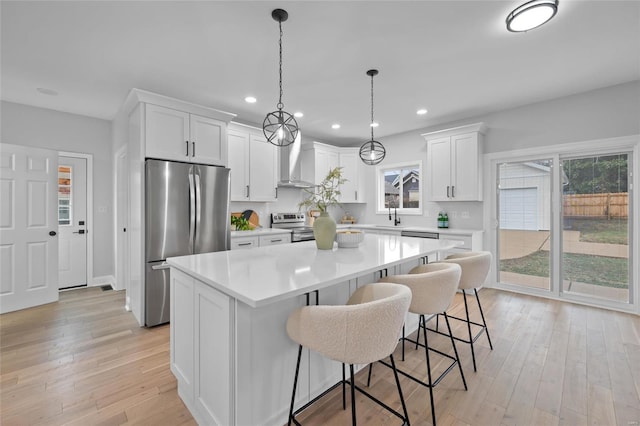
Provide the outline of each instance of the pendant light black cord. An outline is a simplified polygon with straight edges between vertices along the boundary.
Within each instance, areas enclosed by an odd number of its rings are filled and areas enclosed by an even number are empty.
[[[284,106],[282,102],[283,91],[282,66],[283,63],[282,58],[282,39],[283,35],[282,26],[282,20],[279,20],[279,30],[280,34],[279,43],[279,95],[279,101],[276,107],[280,110],[282,110]]]
[[[372,142],[374,139],[374,129],[373,125],[374,121],[374,85],[373,81],[374,77],[374,75],[372,72],[371,79],[371,129],[371,138]]]

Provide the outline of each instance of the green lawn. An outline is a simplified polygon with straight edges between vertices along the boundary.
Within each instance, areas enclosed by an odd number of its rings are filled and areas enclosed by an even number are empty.
[[[602,286],[618,288],[628,288],[628,259],[578,254],[565,253],[563,269],[564,273],[564,280],[568,280]],[[540,250],[525,257],[500,261],[501,271],[536,276],[549,277],[549,252]]]
[[[586,242],[603,243],[628,245],[628,228],[627,219],[565,219],[565,225],[570,224],[570,227],[564,228],[580,232],[580,241]]]

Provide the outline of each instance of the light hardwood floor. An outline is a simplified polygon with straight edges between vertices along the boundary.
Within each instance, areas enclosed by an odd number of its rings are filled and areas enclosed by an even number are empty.
[[[434,390],[438,425],[571,425],[594,424],[630,426],[640,424],[640,317],[626,314],[493,290],[485,288],[481,295],[494,347],[491,352],[485,338],[481,337],[476,348],[478,371],[474,374],[468,345],[458,344],[469,390],[465,393],[457,370],[452,371]],[[60,302],[0,316],[0,425],[105,425],[128,424],[163,425],[195,424],[176,392],[176,382],[169,370],[168,326],[140,329],[130,313],[123,311],[124,293],[91,288],[61,293]],[[342,411],[340,390],[335,391],[298,418],[306,425],[350,425],[350,410]],[[431,424],[427,390],[402,377],[401,381],[413,426]],[[374,368],[371,391],[392,406],[400,408],[391,371],[378,363]],[[397,420],[362,396],[357,396],[359,424],[373,425],[397,424]],[[407,347],[407,360],[401,363],[399,347],[395,354],[399,368],[424,374],[424,352]],[[430,335],[430,343],[448,351],[451,345],[442,336]],[[462,316],[461,295],[457,295],[451,313]],[[362,371],[356,380],[364,386],[367,371]],[[457,335],[465,331],[459,322],[453,330]]]

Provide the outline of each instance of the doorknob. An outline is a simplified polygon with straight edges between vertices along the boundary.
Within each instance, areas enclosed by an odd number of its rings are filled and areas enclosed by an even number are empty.
[[[55,236],[58,234],[54,231],[50,231],[49,234],[51,236]]]
[[[80,230],[76,232],[72,232],[75,234],[85,234],[85,230]]]

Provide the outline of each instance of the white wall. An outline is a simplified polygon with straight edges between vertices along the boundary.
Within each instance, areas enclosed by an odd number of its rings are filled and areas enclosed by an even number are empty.
[[[556,99],[452,122],[443,123],[380,139],[388,152],[383,164],[411,161],[420,158],[423,162],[423,172],[426,172],[426,142],[420,134],[483,121],[488,127],[484,142],[484,152],[488,153],[573,142],[640,134],[640,80]],[[446,202],[438,203],[426,202],[423,216],[402,216],[403,225],[424,226],[436,226],[437,211],[446,210],[449,214],[450,227],[482,229],[483,225],[483,202]],[[359,221],[369,223],[390,224],[386,215],[375,215],[375,192],[367,190],[367,207]],[[367,167],[365,176],[368,183],[375,180],[375,167]],[[460,217],[463,212],[469,212],[469,219],[464,219]],[[423,197],[427,194],[423,185]]]
[[[93,251],[94,277],[112,276],[114,272],[113,247],[113,193],[111,122],[104,120],[35,107],[3,101],[1,107],[1,125],[0,142],[87,154],[93,155],[93,197],[93,222],[94,244]]]

